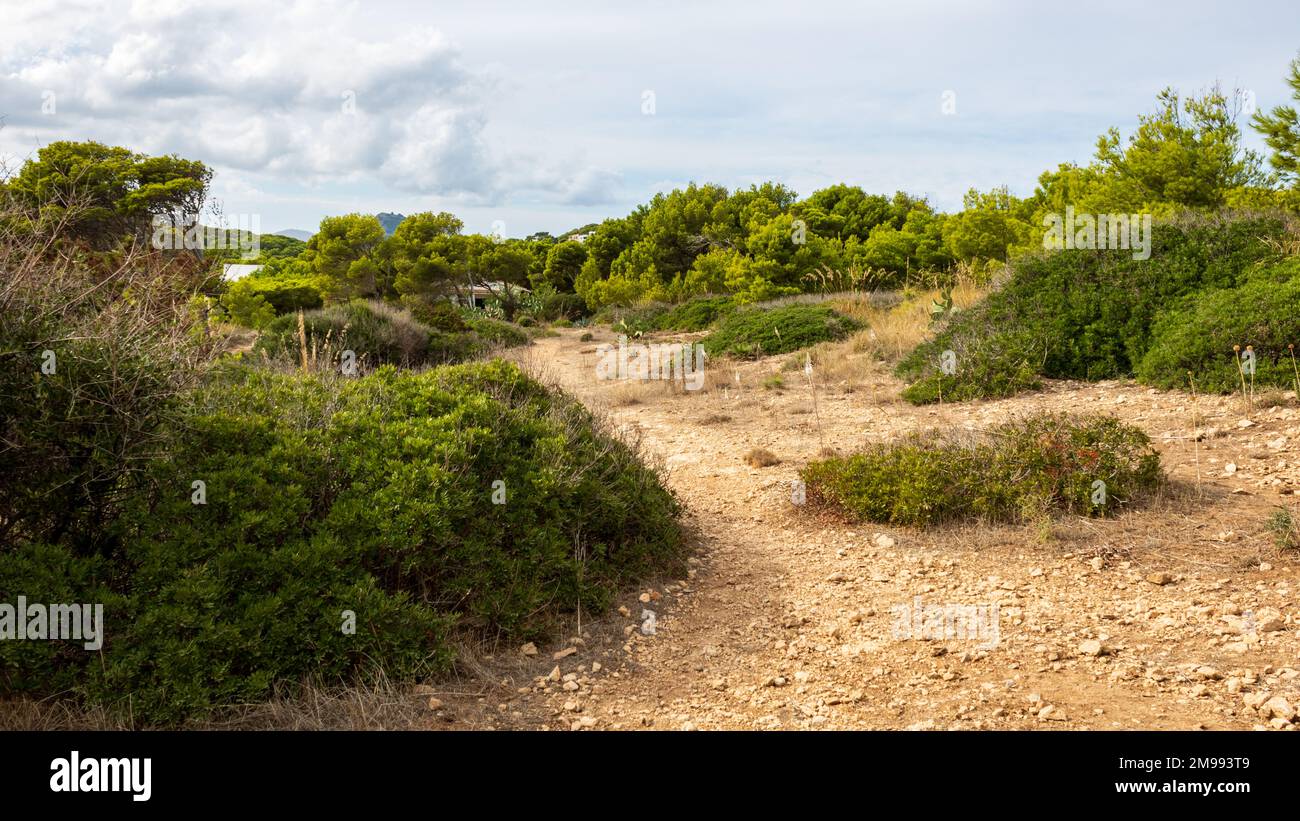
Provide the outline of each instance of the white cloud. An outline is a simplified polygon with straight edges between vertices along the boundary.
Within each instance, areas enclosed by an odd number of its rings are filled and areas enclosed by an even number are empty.
[[[0,58],[0,111],[7,121],[6,149],[19,137],[35,138],[21,153],[57,139],[96,139],[150,152],[176,152],[222,168],[263,174],[288,182],[314,184],[372,179],[401,191],[491,203],[509,195],[517,186],[536,187],[535,173],[512,180],[509,169],[538,165],[516,154],[505,163],[495,155],[485,136],[494,77],[465,67],[455,47],[436,29],[426,26],[390,26],[386,35],[367,38],[357,33],[365,8],[340,2],[279,5],[252,3],[179,3],[135,1],[128,9],[87,5],[59,16],[71,24],[60,28],[39,14],[18,14],[0,42],[11,47]],[[557,200],[598,201],[603,173],[576,167],[554,177],[550,194]],[[55,113],[41,111],[42,93],[54,92]]]

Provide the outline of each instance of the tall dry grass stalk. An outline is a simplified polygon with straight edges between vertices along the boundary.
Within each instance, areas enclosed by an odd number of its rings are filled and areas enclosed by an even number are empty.
[[[308,372],[308,353],[306,336],[304,312],[301,308],[298,312],[297,321],[298,338],[300,347],[301,363],[301,370],[304,374]]]

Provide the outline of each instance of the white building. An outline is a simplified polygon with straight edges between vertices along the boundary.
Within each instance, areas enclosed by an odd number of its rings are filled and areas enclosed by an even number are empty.
[[[243,278],[261,269],[263,265],[227,263],[223,265],[222,279],[226,281],[235,281]]]
[[[472,287],[459,286],[456,294],[452,296],[453,300],[462,305],[473,308],[482,308],[486,302],[497,297],[502,294],[507,286],[503,282],[497,281],[475,283]],[[529,289],[512,284],[511,289],[515,294],[528,293]]]

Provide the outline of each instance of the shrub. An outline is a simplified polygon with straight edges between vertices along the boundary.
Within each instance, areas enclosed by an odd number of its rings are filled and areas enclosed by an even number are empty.
[[[814,345],[821,342],[841,339],[860,327],[858,323],[837,313],[827,306],[795,304],[777,308],[744,310],[726,314],[719,322],[716,328],[703,342],[706,352],[712,355],[729,355],[737,357],[755,357],[785,353]]]
[[[452,658],[452,628],[513,641],[547,636],[564,612],[603,610],[619,587],[653,572],[684,572],[678,503],[650,469],[574,400],[549,391],[503,361],[406,373],[387,366],[357,379],[290,375],[233,366],[196,394],[168,455],[147,467],[154,493],[134,495],[113,527],[120,549],[109,556],[77,558],[61,547],[34,543],[0,554],[0,585],[73,601],[104,601],[109,629],[102,656],[83,651],[31,660],[0,645],[0,683],[41,696],[69,688],[148,723],[175,723],[225,705],[261,700],[310,679],[332,684],[364,676],[377,666],[397,682],[445,671]],[[205,481],[206,504],[192,504],[191,482]],[[343,631],[345,610],[355,614],[355,633]]]
[[[250,327],[261,327],[245,321],[248,316],[247,309],[238,307],[260,299],[274,311],[274,315],[282,315],[302,310],[312,310],[324,306],[323,290],[324,286],[317,278],[287,260],[276,260],[247,276],[224,286],[226,291],[221,300],[235,321]]]
[[[665,312],[658,319],[657,324],[658,330],[672,330],[688,332],[703,331],[710,327],[719,319],[735,310],[736,306],[730,297],[706,297],[694,299],[676,306]]]
[[[474,318],[468,321],[469,328],[482,339],[493,346],[502,347],[515,347],[528,344],[530,339],[527,333],[521,329],[522,325],[522,319],[519,327],[506,322],[485,318]]]
[[[1254,383],[1263,386],[1294,386],[1295,370],[1288,345],[1300,344],[1300,259],[1260,272],[1238,288],[1208,290],[1194,295],[1183,307],[1164,312],[1153,325],[1151,345],[1137,366],[1137,374],[1143,381],[1161,388],[1188,387],[1188,371],[1193,373],[1198,388],[1208,392],[1229,392],[1239,389],[1242,378],[1235,345],[1244,351],[1249,345],[1255,355]]]
[[[485,347],[475,334],[449,333],[434,330],[417,321],[408,311],[377,302],[356,301],[302,314],[308,350],[328,347],[332,350],[353,350],[360,360],[370,365],[391,364],[410,366],[460,362],[482,353]],[[301,348],[297,314],[282,316],[269,323],[255,344],[254,351],[275,358],[296,359]]]
[[[321,291],[313,285],[301,282],[272,280],[250,277],[235,284],[245,283],[252,293],[260,296],[273,307],[277,315],[281,315],[302,310],[308,310],[323,307],[324,301]],[[237,289],[232,285],[232,291]]]
[[[589,310],[584,300],[578,294],[558,293],[547,298],[544,308],[546,316],[555,316],[560,319],[576,320],[589,314]]]
[[[1159,456],[1141,430],[1105,416],[1074,418],[1063,415],[1038,415],[1003,424],[985,433],[960,438],[937,431],[912,435],[894,443],[874,445],[861,453],[812,462],[801,472],[810,506],[831,509],[851,520],[903,525],[924,526],[953,520],[1020,521],[1038,511],[1058,509],[1087,514],[1105,514],[1154,490],[1161,480]],[[1104,494],[1097,495],[1096,481],[1104,482]]]
[[[1152,344],[1153,324],[1158,314],[1204,289],[1236,287],[1246,281],[1260,264],[1278,257],[1275,240],[1287,236],[1288,224],[1283,217],[1260,216],[1193,218],[1153,226],[1151,258],[1134,261],[1131,251],[1059,251],[1020,258],[1013,264],[1011,278],[979,305],[951,317],[936,338],[916,348],[898,364],[897,373],[910,381],[928,379],[942,351],[952,350],[973,369],[952,386],[962,393],[974,396],[998,396],[1017,385],[1030,387],[1020,363],[1031,363],[1039,376],[1094,380],[1131,375]],[[939,392],[923,385],[914,392],[915,399],[928,401]],[[975,377],[981,372],[994,376],[984,387]]]
[[[263,328],[276,318],[277,312],[260,293],[255,293],[242,289],[228,291],[221,299],[220,303],[227,313],[231,321],[248,328],[257,329]]]
[[[1266,523],[1266,528],[1273,537],[1275,545],[1279,550],[1287,551],[1300,549],[1300,523],[1286,507],[1275,510]]]
[[[942,367],[942,358],[947,352],[940,353],[936,361],[921,362],[913,356],[908,359],[909,367],[905,372],[915,381],[901,392],[902,398],[914,404],[925,404],[941,401],[964,401],[981,398],[1003,398],[1040,387],[1038,376],[1042,356],[1041,349],[1029,335],[1021,333],[1000,333],[984,339],[957,340],[956,344],[967,343],[958,351],[952,351],[952,373],[945,373]]]
[[[596,321],[607,322],[623,333],[647,333],[657,331],[675,331],[692,332],[705,330],[711,326],[721,317],[735,310],[737,306],[731,297],[723,296],[699,297],[676,305],[653,303],[634,308],[612,307],[604,309],[596,315]]]
[[[649,333],[660,329],[659,319],[670,310],[670,306],[662,303],[653,303],[636,308],[616,307],[608,307],[595,316],[596,322],[608,322],[615,331],[626,334]]]
[[[469,328],[458,309],[446,299],[432,300],[423,297],[408,295],[403,298],[403,303],[415,319],[435,330],[450,333],[465,333]]]
[[[191,310],[191,297],[206,275],[188,255],[170,258],[160,253],[127,251],[92,255],[53,253],[40,233],[16,234],[3,229],[4,213],[0,213],[0,360],[0,552],[19,538],[72,543],[76,555],[87,556],[110,548],[104,527],[138,479],[137,465],[160,450],[162,432],[214,352],[214,340],[206,335],[200,316]]]

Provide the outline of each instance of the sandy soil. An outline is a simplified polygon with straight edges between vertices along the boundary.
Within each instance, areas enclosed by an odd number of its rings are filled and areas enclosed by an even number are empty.
[[[1052,383],[1042,392],[1006,400],[916,408],[897,399],[901,384],[879,365],[853,384],[815,382],[816,397],[800,371],[785,371],[786,390],[763,389],[783,358],[740,364],[715,362],[709,389],[692,393],[661,383],[597,382],[595,344],[615,339],[607,330],[582,343],[579,330],[565,330],[518,355],[536,373],[602,411],[664,465],[670,485],[686,504],[698,544],[688,579],[667,580],[628,595],[619,612],[574,626],[572,638],[527,656],[518,647],[473,661],[492,682],[438,693],[440,726],[550,729],[881,728],[946,729],[1297,728],[1272,707],[1256,708],[1268,697],[1300,703],[1296,556],[1279,553],[1264,525],[1277,506],[1297,507],[1293,494],[1300,485],[1300,411],[1293,400],[1247,412],[1239,397],[1202,397],[1194,403],[1202,439],[1193,441],[1193,397],[1125,383]],[[1156,502],[1107,520],[1058,517],[1049,524],[924,530],[844,525],[791,503],[796,471],[826,446],[844,452],[915,429],[985,426],[1011,415],[1044,409],[1106,412],[1145,429],[1161,450],[1171,486]],[[998,605],[996,642],[989,635],[941,640],[898,637],[898,610],[923,605]],[[767,448],[782,461],[771,467],[751,468],[742,458],[752,448]],[[654,634],[642,634],[644,611],[654,612]]]

